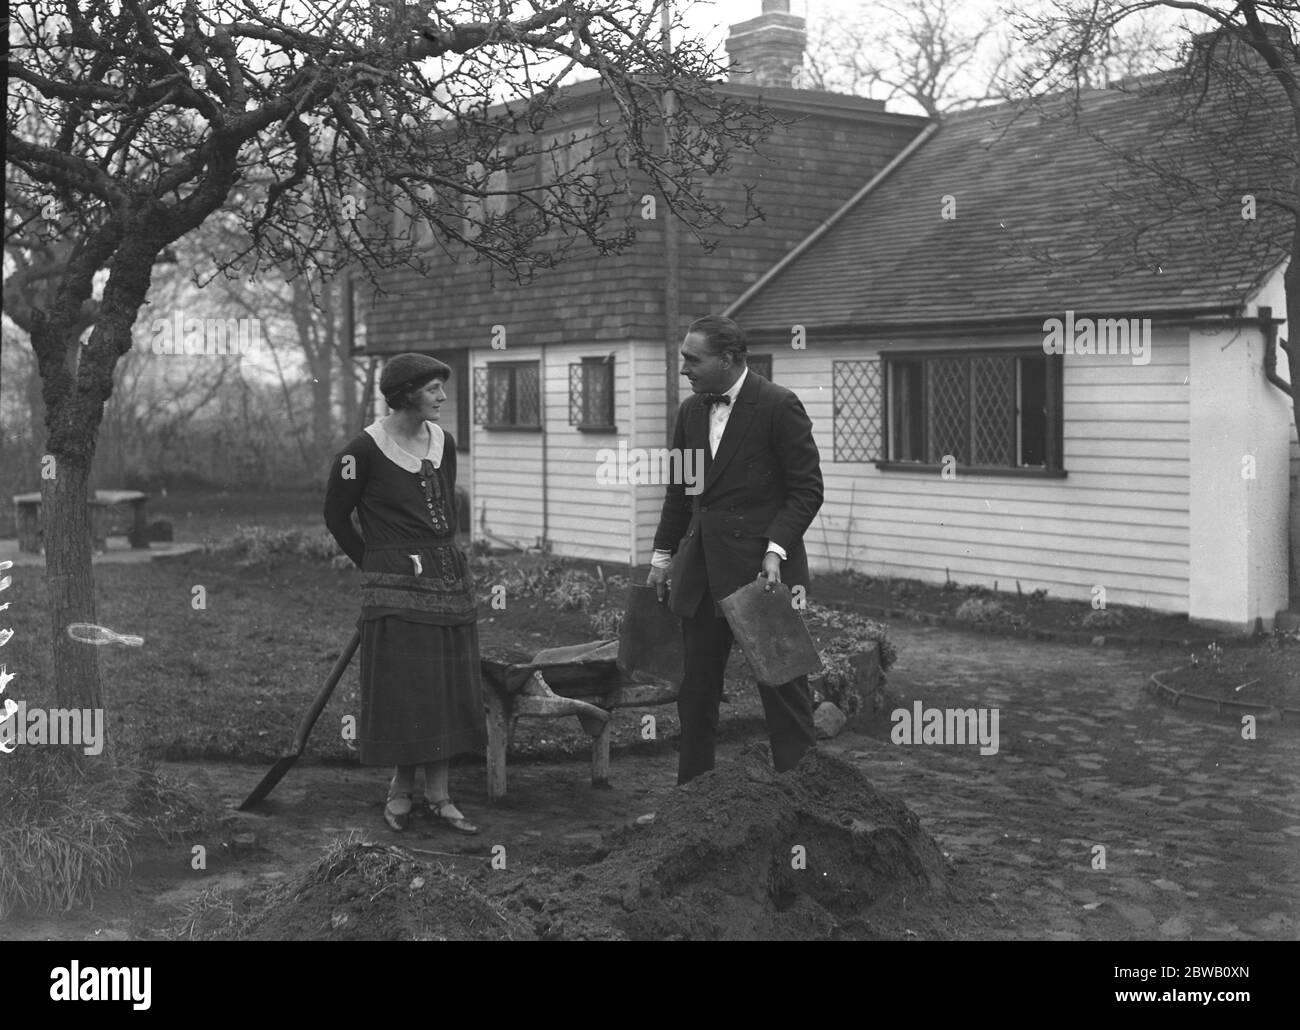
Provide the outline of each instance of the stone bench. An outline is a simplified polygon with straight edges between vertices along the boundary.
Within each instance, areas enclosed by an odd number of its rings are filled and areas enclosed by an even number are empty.
[[[109,509],[118,504],[130,504],[132,508],[132,524],[127,534],[131,549],[149,549],[146,516],[146,506],[149,494],[137,491],[96,490],[88,502],[90,506],[92,546],[101,551],[106,549]],[[31,553],[41,553],[43,546],[42,520],[41,513],[42,498],[39,492],[14,495],[16,526],[19,550]]]

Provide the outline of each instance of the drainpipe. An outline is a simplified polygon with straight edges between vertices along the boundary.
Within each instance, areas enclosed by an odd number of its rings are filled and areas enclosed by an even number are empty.
[[[1258,317],[1265,336],[1266,348],[1264,359],[1264,372],[1268,381],[1288,395],[1294,397],[1293,385],[1282,378],[1276,373],[1277,361],[1278,326],[1286,320],[1272,318],[1272,307],[1262,305],[1258,310]]]

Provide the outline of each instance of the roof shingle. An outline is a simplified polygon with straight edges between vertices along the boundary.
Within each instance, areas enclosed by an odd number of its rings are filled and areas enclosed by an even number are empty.
[[[932,137],[872,190],[842,211],[829,229],[732,312],[752,331],[787,331],[794,324],[864,328],[1050,317],[1065,311],[1134,315],[1235,308],[1284,256],[1292,216],[1262,201],[1271,195],[1294,205],[1295,138],[1279,98],[1256,94],[1244,108],[1228,95],[1192,110],[1170,77],[1157,77],[1130,89],[1099,90],[1083,95],[1077,109],[1061,96],[1029,108],[1007,105],[969,110],[946,118]],[[1240,195],[1250,192],[1260,195],[1256,221],[1243,220]],[[956,218],[941,218],[945,195],[954,201]]]

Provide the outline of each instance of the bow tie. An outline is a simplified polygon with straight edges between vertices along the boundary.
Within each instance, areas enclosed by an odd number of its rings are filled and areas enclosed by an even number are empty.
[[[719,404],[729,406],[731,402],[730,396],[722,394],[707,393],[702,395],[705,406],[710,408],[714,405]]]

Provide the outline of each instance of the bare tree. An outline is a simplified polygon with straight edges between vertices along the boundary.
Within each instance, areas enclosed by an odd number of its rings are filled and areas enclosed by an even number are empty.
[[[609,253],[632,242],[615,217],[635,193],[651,192],[700,237],[725,221],[699,188],[703,168],[716,170],[733,147],[757,143],[769,127],[763,118],[709,85],[724,72],[701,42],[682,36],[669,54],[659,40],[662,0],[374,0],[311,0],[296,4],[241,0],[45,0],[11,8],[6,160],[12,190],[29,201],[5,222],[8,249],[57,244],[67,256],[61,270],[30,291],[28,327],[41,374],[54,478],[43,481],[54,671],[58,702],[67,707],[103,707],[95,650],[70,641],[61,629],[73,621],[95,621],[86,492],[98,426],[160,255],[214,216],[237,228],[243,240],[216,259],[217,268],[252,275],[269,268],[315,269],[318,282],[351,265],[427,267],[408,226],[427,225],[445,246],[484,258],[521,277],[557,261],[578,240]],[[535,132],[563,100],[562,86],[579,74],[595,77],[619,116],[592,130],[591,153],[617,154],[613,174],[594,174],[594,163],[558,160],[567,140],[541,147]],[[668,94],[677,98],[676,131],[710,145],[663,152],[660,124]],[[552,160],[557,173],[544,187],[515,171],[537,160]],[[508,202],[474,206],[490,195]]]
[[[1072,98],[1074,112],[1082,111],[1078,101],[1095,82],[1099,56],[1127,23],[1161,9],[1183,17],[1183,42],[1177,65],[1169,73],[1130,84],[1127,88],[1143,91],[1167,113],[1160,133],[1142,140],[1121,142],[1096,134],[1096,143],[1115,154],[1132,177],[1075,218],[1095,247],[1104,247],[1119,269],[1155,270],[1193,248],[1199,257],[1212,263],[1245,258],[1244,265],[1259,271],[1289,261],[1284,277],[1288,337],[1278,340],[1288,358],[1295,423],[1300,430],[1300,392],[1294,384],[1300,361],[1300,123],[1300,5],[1292,0],[1240,0],[1220,3],[1179,0],[1067,0],[1040,14],[1022,16],[1018,24],[1027,53],[1034,55],[1024,70],[1019,88],[1025,95]],[[1181,237],[1167,230],[1172,224],[1185,227]]]
[[[975,6],[965,0],[918,0],[914,4],[866,3],[818,19],[811,23],[807,62],[810,87],[855,94],[891,102],[909,102],[931,117],[981,103],[1012,99],[1028,56],[1009,25],[1012,11],[1021,12],[1034,5],[1021,3],[1006,11],[990,2]],[[1101,87],[1114,80],[1155,71],[1169,65],[1172,52],[1170,27],[1159,20],[1139,13],[1084,55],[1079,68],[1087,85]]]
[[[963,18],[961,0],[922,0],[904,7],[886,3],[860,4],[851,11],[833,14],[812,22],[806,62],[809,84],[814,88],[857,94],[887,101],[909,100],[931,117],[968,104],[1000,97],[1001,73],[1009,58],[1006,40],[999,36],[999,19],[991,12],[986,18]]]

